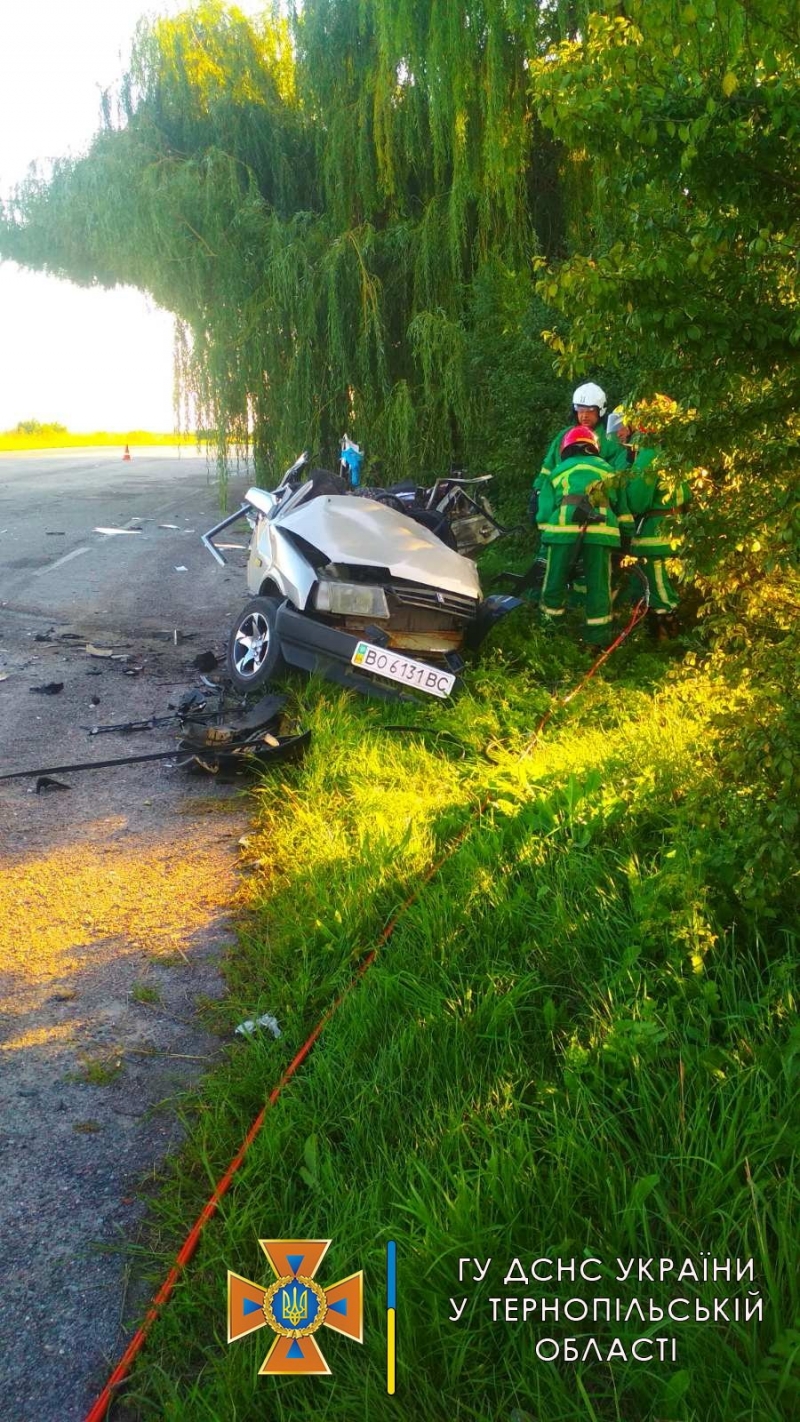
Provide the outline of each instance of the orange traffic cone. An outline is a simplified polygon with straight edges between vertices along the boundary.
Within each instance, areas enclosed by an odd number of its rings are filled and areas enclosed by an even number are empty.
[[[129,449],[129,447],[126,443],[123,456],[123,461],[131,461],[131,455]]]

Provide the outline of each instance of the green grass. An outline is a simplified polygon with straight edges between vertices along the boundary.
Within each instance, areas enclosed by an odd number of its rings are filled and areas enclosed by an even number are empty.
[[[12,432],[0,433],[0,452],[20,452],[65,448],[128,445],[141,448],[149,446],[178,446],[195,447],[195,440],[187,435],[136,430],[119,432],[99,431],[88,433],[73,433],[68,431],[53,433],[23,434]]]
[[[112,1084],[117,1078],[124,1068],[124,1061],[121,1053],[114,1051],[110,1051],[92,1057],[84,1056],[78,1069],[66,1077],[67,1081],[76,1081],[95,1086],[104,1086]]]
[[[136,983],[132,986],[130,995],[132,1000],[139,1003],[150,1005],[155,1005],[160,1003],[161,999],[161,994],[158,988],[152,985],[144,983]]]
[[[757,668],[732,656],[689,666],[639,639],[622,649],[574,702],[557,708],[539,744],[530,746],[530,730],[590,663],[568,639],[544,639],[524,612],[502,629],[453,706],[381,707],[317,682],[295,687],[298,714],[315,736],[303,768],[267,780],[255,791],[257,879],[227,969],[229,996],[212,1010],[225,1031],[246,1016],[274,1012],[284,1035],[238,1044],[186,1108],[190,1138],[157,1203],[157,1240],[144,1262],[155,1284],[275,1081],[406,894],[467,824],[467,832],[420,895],[271,1113],[142,1356],[125,1399],[134,1416],[149,1419],[464,1419],[776,1422],[797,1415],[800,1389],[796,1244],[798,1235],[796,955],[793,879],[782,870],[793,832],[785,776],[745,734],[753,715],[764,738],[782,717],[786,691],[774,645]],[[323,1284],[363,1266],[368,1281],[364,1348],[322,1331],[331,1379],[259,1379],[267,1332],[226,1346],[225,1270],[259,1280],[269,1274],[257,1237],[332,1237]],[[614,1281],[616,1258],[703,1258],[754,1258],[763,1321],[671,1325],[492,1323],[489,1299],[497,1296],[651,1298],[744,1296],[751,1285],[632,1286]],[[536,1360],[539,1337],[630,1341],[646,1332],[677,1339],[677,1362],[562,1365]],[[512,1258],[601,1258],[605,1279],[595,1286],[502,1285]],[[400,1348],[397,1398],[385,1396],[383,1253],[388,1238],[399,1242]],[[484,1285],[458,1284],[459,1256],[494,1260]],[[389,722],[449,732],[461,742],[382,731]],[[470,1296],[460,1323],[449,1322],[450,1298]]]

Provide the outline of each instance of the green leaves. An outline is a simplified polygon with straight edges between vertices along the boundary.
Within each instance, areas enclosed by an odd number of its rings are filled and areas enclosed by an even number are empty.
[[[731,97],[736,91],[739,86],[739,82],[736,76],[732,71],[728,71],[724,76],[721,83],[721,89],[726,98]]]

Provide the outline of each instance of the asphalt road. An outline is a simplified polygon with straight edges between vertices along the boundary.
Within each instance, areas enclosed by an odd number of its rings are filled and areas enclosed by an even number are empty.
[[[142,1186],[180,1137],[173,1104],[220,1047],[195,1015],[197,999],[220,995],[219,954],[230,939],[229,909],[236,890],[237,841],[247,824],[246,806],[230,791],[157,763],[60,776],[70,790],[34,793],[31,779],[0,783],[0,1178],[0,1418],[81,1420],[130,1332],[129,1247],[143,1224]],[[147,752],[171,745],[169,731],[90,736],[85,728],[165,713],[171,699],[200,681],[191,661],[207,649],[222,657],[229,622],[246,598],[243,550],[222,571],[203,548],[198,535],[220,518],[214,475],[203,456],[147,453],[123,463],[120,451],[87,450],[32,456],[0,456],[0,772]],[[231,486],[231,501],[250,482],[244,469]],[[227,541],[246,543],[247,526],[227,533]],[[86,652],[90,643],[117,654],[101,659]],[[227,796],[230,813],[208,812]],[[31,690],[62,682],[56,695]]]
[[[91,450],[46,455],[0,456],[0,614],[14,612],[64,620],[83,619],[95,626],[133,632],[164,627],[166,619],[196,625],[198,608],[205,610],[207,627],[226,611],[225,576],[200,544],[199,534],[219,517],[214,475],[203,457],[190,454],[135,457],[124,463],[118,454]],[[93,532],[98,527],[128,528],[141,525],[142,533],[113,536]],[[246,474],[232,485],[239,489],[247,483]],[[178,524],[177,530],[161,528],[159,524]],[[183,564],[189,573],[181,575],[174,570]]]

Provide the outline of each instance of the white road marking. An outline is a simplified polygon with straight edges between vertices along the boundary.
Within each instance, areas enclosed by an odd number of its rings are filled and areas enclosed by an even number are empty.
[[[40,576],[46,573],[52,572],[73,559],[89,551],[89,546],[82,546],[61,557],[53,563],[35,571],[35,576]]]

